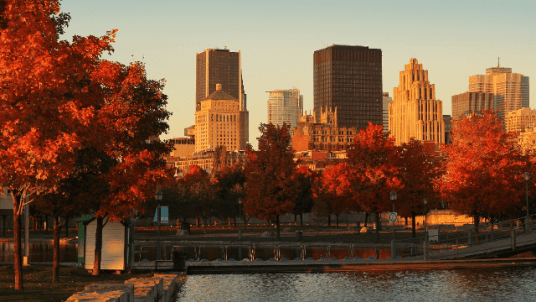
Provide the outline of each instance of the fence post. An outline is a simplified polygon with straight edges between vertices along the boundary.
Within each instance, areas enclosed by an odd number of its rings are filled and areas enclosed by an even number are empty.
[[[394,259],[396,258],[396,253],[397,255],[396,248],[396,242],[395,240],[391,240],[391,258]]]

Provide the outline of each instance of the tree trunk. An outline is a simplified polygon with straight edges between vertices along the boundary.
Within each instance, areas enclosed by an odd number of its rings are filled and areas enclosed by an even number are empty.
[[[336,215],[336,226],[338,229],[339,225],[339,215]]]
[[[59,223],[59,217],[54,215],[53,220],[53,260],[52,279],[52,283],[59,283],[59,257],[60,249],[59,240],[60,242],[59,234],[61,229],[61,225]]]
[[[480,217],[479,212],[475,212],[473,216],[474,220],[474,233],[475,235],[479,234],[479,227]],[[478,237],[476,237],[477,240],[475,241],[478,241]]]
[[[302,228],[303,226],[303,214],[304,213],[300,212],[300,224]]]
[[[38,221],[37,217],[33,217],[32,219],[33,229],[34,232],[38,230]]]
[[[280,233],[280,224],[279,215],[276,215],[276,226],[277,240],[279,241],[281,240]]]
[[[49,229],[48,220],[48,215],[45,215],[44,222],[45,220],[44,224],[45,232],[49,233],[48,232],[48,227]]]
[[[375,235],[375,243],[379,243],[380,239],[379,236],[379,232],[381,229],[381,223],[379,217],[379,212],[375,212],[374,214],[376,226]]]
[[[102,217],[97,217],[96,222],[97,220],[95,239],[95,251],[94,264],[92,274],[94,276],[98,276],[100,273],[101,253],[102,251],[102,236],[103,222],[104,218]]]
[[[69,221],[68,217],[65,217],[65,237],[67,238],[69,235],[69,227],[68,225]]]
[[[22,264],[21,236],[21,215],[17,212],[22,205],[20,193],[12,190],[13,208],[13,229],[14,245],[13,249],[14,255],[14,264],[15,286],[15,290],[23,290]]]
[[[332,226],[331,225],[331,215],[328,215],[328,227]]]
[[[416,216],[415,212],[412,211],[411,213],[412,221],[412,238],[416,238],[416,222],[415,220]],[[407,217],[406,220],[407,222]]]
[[[407,227],[408,223],[408,217],[405,217],[405,224]]]
[[[368,220],[369,214],[367,211],[365,214],[365,218],[364,227],[367,227]]]

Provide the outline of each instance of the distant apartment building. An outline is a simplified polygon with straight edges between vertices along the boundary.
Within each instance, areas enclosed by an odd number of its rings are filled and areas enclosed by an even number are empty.
[[[191,155],[195,152],[195,139],[188,137],[181,137],[179,138],[175,138],[168,140],[168,143],[172,145],[173,149],[170,153],[170,157],[183,157]]]
[[[382,112],[382,51],[364,46],[333,45],[314,52],[314,113],[319,116],[321,111],[326,108],[333,111],[337,110],[337,119],[339,127],[354,127],[358,129],[367,129],[369,121],[377,125],[381,125],[383,121]]]
[[[520,148],[522,152],[527,153],[535,154],[536,150],[536,133],[533,128],[526,128],[524,132],[520,132],[518,136],[518,141]]]
[[[292,147],[297,152],[310,150],[321,151],[332,151],[347,150],[352,143],[359,130],[355,127],[338,126],[337,115],[337,110],[326,109],[320,110],[318,116],[314,110],[313,114],[306,114],[301,116],[297,126],[292,132]]]
[[[445,144],[452,144],[452,134],[453,120],[451,116],[449,115],[444,115],[443,117],[445,128]]]
[[[527,107],[516,110],[507,113],[505,119],[505,128],[506,132],[524,132],[528,129],[534,129],[536,126],[536,110],[532,110]]]
[[[211,173],[214,167],[215,162],[219,161],[223,162],[220,165],[230,166],[237,163],[246,161],[246,155],[245,151],[225,151],[225,154],[222,155],[213,150],[210,151],[196,153],[185,157],[178,158],[173,162],[174,166],[178,169],[178,172],[183,174],[188,173],[190,167],[196,165],[207,172]]]
[[[469,77],[469,92],[493,93],[494,97],[493,102],[493,107],[497,112],[499,117],[504,119],[507,113],[513,111],[520,109],[523,107],[529,107],[529,77],[516,73],[512,73],[512,69],[498,66],[496,67],[486,68],[486,75],[474,75]]]
[[[465,115],[472,112],[481,113],[485,110],[494,110],[494,94],[489,92],[467,92],[452,96],[452,119],[457,121],[462,120]]]
[[[382,97],[383,105],[383,129],[385,133],[389,132],[389,114],[388,107],[389,109],[389,104],[393,102],[393,101],[392,97],[390,97],[388,92],[383,92],[383,99]]]
[[[216,87],[216,91],[200,102],[200,110],[196,111],[195,116],[195,152],[201,152],[214,149],[220,146],[225,146],[227,150],[245,150],[249,135],[249,112],[241,105],[240,101],[223,90],[219,83]]]
[[[290,89],[288,90],[277,90],[269,91],[268,110],[268,123],[281,126],[285,123],[290,125],[290,129],[294,129],[297,125],[299,119],[303,112],[303,97],[298,89]]]
[[[389,106],[389,128],[391,136],[395,138],[395,144],[398,145],[409,142],[411,138],[421,141],[433,141],[436,145],[445,143],[445,128],[442,110],[442,101],[435,99],[435,85],[429,83],[428,70],[423,70],[422,64],[418,63],[417,59],[412,58],[409,63],[405,65],[405,69],[399,73],[399,86],[393,89],[393,101]]]
[[[241,107],[247,108],[246,100],[246,96],[243,83],[241,64],[241,55],[240,51],[236,52],[231,52],[227,48],[223,49],[208,49],[196,55],[196,111],[202,110],[200,102],[216,91],[216,85],[221,83],[224,91],[239,101]]]

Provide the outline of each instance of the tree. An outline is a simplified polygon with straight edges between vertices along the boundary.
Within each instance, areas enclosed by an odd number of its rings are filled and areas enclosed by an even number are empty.
[[[518,211],[523,207],[524,185],[523,173],[528,170],[529,163],[527,158],[521,154],[512,137],[513,133],[504,133],[501,119],[493,112],[487,111],[480,115],[473,115],[453,124],[452,144],[443,147],[441,152],[445,152],[447,157],[443,167],[445,174],[438,182],[443,199],[449,203],[449,207],[456,212],[472,216],[477,230],[481,217],[495,217]]]
[[[293,159],[294,155],[290,147],[290,127],[287,123],[282,126],[278,126],[271,124],[262,124],[259,128],[262,135],[258,140],[259,151],[253,151],[250,146],[247,151],[248,160],[245,171],[247,186],[246,197],[244,207],[244,211],[249,215],[255,216],[261,219],[268,219],[276,222],[277,232],[277,239],[280,240],[280,223],[279,216],[287,213],[291,213],[294,208],[294,203],[298,194],[298,187],[293,176],[295,164]]]
[[[440,161],[435,155],[426,152],[422,143],[412,138],[410,142],[402,144],[398,149],[399,162],[398,171],[402,184],[400,190],[399,188],[396,208],[400,217],[412,217],[412,238],[416,237],[416,230],[415,219],[416,215],[425,215],[424,210],[432,207],[433,201],[437,201],[438,195],[434,187],[434,184],[440,176]],[[424,197],[431,202],[426,206],[424,206]]]
[[[91,131],[93,123],[94,99],[89,96],[89,90],[84,76],[93,69],[102,52],[112,50],[110,44],[113,40],[114,32],[110,32],[104,37],[75,38],[72,43],[60,41],[59,37],[71,17],[67,14],[60,14],[59,1],[40,1],[36,0],[18,1],[2,1],[0,8],[0,87],[2,94],[0,101],[0,164],[0,182],[12,191],[14,220],[14,252],[15,286],[17,290],[23,289],[22,278],[20,218],[24,204],[40,193],[54,191],[60,180],[68,176],[75,162],[75,151],[80,149],[83,143],[96,140],[98,133]]]
[[[298,196],[294,203],[294,215],[300,215],[300,225],[303,226],[303,213],[307,213],[311,212],[314,204],[313,191],[313,185],[319,175],[316,172],[312,171],[306,166],[299,166],[293,175],[298,186]]]
[[[352,190],[352,195],[354,195],[360,208],[369,213],[374,213],[376,226],[376,242],[379,242],[379,232],[381,225],[379,218],[379,212],[390,211],[391,203],[389,197],[389,191],[400,188],[400,180],[397,175],[397,160],[396,149],[394,145],[394,139],[388,137],[389,134],[383,132],[382,126],[376,125],[370,123],[366,129],[361,130],[348,151],[348,155],[347,163],[351,170],[351,175],[350,182]]]
[[[344,163],[338,163],[340,164],[326,167],[321,176],[321,181],[323,188],[323,197],[329,204],[328,206],[329,212],[336,216],[336,226],[339,227],[339,216],[344,213],[348,213],[352,209],[356,209],[355,201],[352,197],[350,182],[350,178],[348,166]]]
[[[244,165],[240,162],[230,166],[224,166],[217,172],[216,172],[214,181],[217,188],[217,192],[216,215],[221,218],[241,217],[244,222],[245,226],[247,226],[248,217],[241,214],[239,207],[239,199],[244,199],[245,195],[244,184],[246,180],[243,169]],[[235,223],[236,225],[236,218]]]

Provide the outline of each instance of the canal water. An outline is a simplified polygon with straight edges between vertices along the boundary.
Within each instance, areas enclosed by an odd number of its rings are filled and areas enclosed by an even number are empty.
[[[333,273],[302,273],[214,275],[195,275],[189,276],[178,297],[177,301],[183,302],[194,301],[354,301],[462,301],[536,301],[536,268],[518,268],[469,269],[417,271],[410,270],[395,272],[355,272]]]

